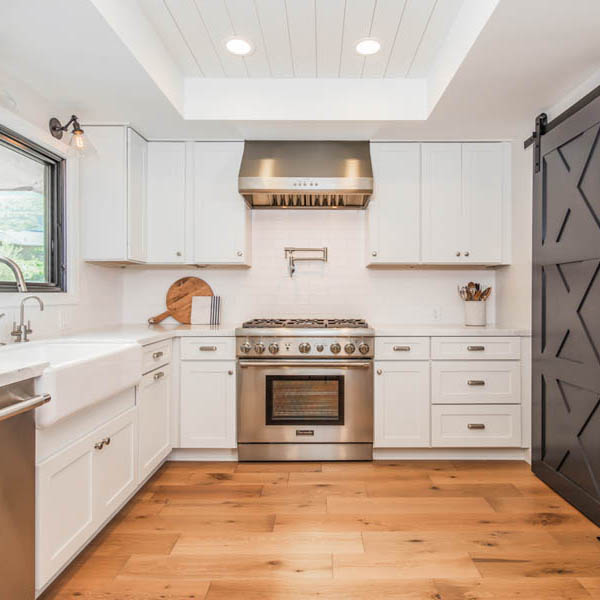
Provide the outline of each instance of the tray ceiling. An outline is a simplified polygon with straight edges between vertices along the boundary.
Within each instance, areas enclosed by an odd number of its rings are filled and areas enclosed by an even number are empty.
[[[459,11],[464,0],[144,0],[139,4],[185,77],[234,78],[421,78],[426,76]],[[233,36],[243,37],[255,45],[254,53],[244,57],[234,56],[225,49],[225,42]],[[382,44],[381,52],[372,56],[359,56],[355,50],[356,42],[365,37],[374,37]]]

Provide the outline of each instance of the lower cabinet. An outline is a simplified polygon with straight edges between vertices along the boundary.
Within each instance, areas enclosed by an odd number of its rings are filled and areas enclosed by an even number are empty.
[[[84,545],[105,519],[125,501],[135,489],[137,483],[136,470],[136,409],[132,408],[125,412],[49,458],[37,466],[36,547],[36,588],[40,589]]]
[[[168,454],[172,449],[170,437],[170,411],[171,367],[167,365],[145,374],[138,387],[137,405],[138,409],[138,439],[140,480],[146,479]]]
[[[430,445],[430,367],[428,361],[410,361],[376,361],[375,366],[374,398],[375,416],[374,447],[425,447]]]
[[[180,414],[181,448],[236,448],[236,362],[231,360],[224,361],[199,360],[181,362],[181,399]]]

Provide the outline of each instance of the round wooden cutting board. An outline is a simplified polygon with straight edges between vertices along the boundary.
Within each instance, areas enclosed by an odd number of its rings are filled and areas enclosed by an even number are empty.
[[[151,324],[158,324],[171,315],[176,320],[183,324],[190,324],[191,320],[192,298],[195,296],[214,296],[213,291],[209,285],[202,279],[195,277],[184,277],[174,282],[170,287],[166,296],[166,311],[147,320]]]

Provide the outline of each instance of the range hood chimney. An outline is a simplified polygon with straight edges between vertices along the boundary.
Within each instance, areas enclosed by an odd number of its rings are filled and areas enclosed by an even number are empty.
[[[239,190],[250,207],[257,209],[364,209],[368,204],[373,188],[373,180],[369,146],[368,141],[246,141],[239,174]]]

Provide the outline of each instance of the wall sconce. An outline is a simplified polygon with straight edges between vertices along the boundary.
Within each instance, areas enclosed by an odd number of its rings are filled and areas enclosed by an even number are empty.
[[[68,131],[69,128],[72,124],[72,136],[69,145],[75,149],[80,155],[84,155],[91,147],[88,139],[84,136],[84,132],[79,123],[77,116],[72,115],[68,122],[63,126],[57,118],[50,118],[49,125],[50,133],[57,139],[62,139],[64,132]]]

